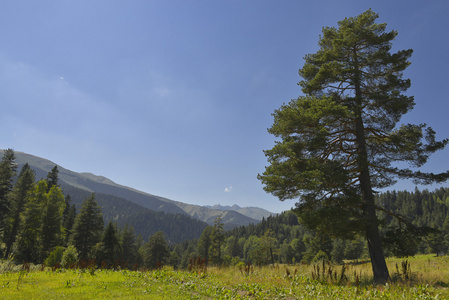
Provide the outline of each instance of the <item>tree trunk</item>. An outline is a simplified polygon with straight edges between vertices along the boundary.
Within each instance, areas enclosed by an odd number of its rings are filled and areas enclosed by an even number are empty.
[[[375,215],[375,210],[373,205],[368,205],[364,209],[364,214],[366,219],[365,230],[372,267],[373,272],[374,284],[383,284],[387,282],[390,278],[389,272],[386,263],[383,251],[381,238],[379,233],[377,219]]]
[[[379,232],[378,225],[378,221],[375,210],[375,205],[370,176],[368,158],[368,153],[366,145],[365,130],[362,115],[362,96],[359,72],[356,72],[354,78],[355,96],[355,102],[356,106],[355,111],[356,115],[355,124],[356,138],[358,149],[358,165],[360,172],[359,177],[362,200],[362,207],[364,219],[365,235],[368,243],[368,247],[372,265],[374,284],[385,284],[390,278],[383,251],[381,238]],[[358,64],[356,53],[354,56],[356,65]]]
[[[374,280],[374,283],[379,284],[385,284],[390,278],[382,247],[382,243],[378,227],[378,220],[376,216],[374,198],[371,183],[367,158],[367,153],[364,134],[363,123],[360,116],[356,124],[357,139],[359,142],[359,167],[361,171],[359,176],[360,182],[360,186],[362,197],[362,203],[364,219],[365,233],[368,244],[368,247],[371,260]]]

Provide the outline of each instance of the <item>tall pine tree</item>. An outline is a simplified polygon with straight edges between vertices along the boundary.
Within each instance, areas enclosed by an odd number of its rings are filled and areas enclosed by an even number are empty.
[[[391,54],[392,42],[397,35],[396,31],[386,32],[386,24],[375,24],[378,15],[369,10],[356,17],[344,19],[338,23],[338,27],[324,27],[319,40],[319,51],[305,56],[305,64],[298,72],[304,79],[299,84],[305,94],[274,112],[274,124],[268,131],[280,139],[272,149],[265,152],[270,164],[259,178],[265,185],[265,190],[281,199],[299,199],[297,211],[303,223],[326,234],[348,238],[353,234],[359,233],[365,236],[368,243],[375,283],[383,283],[389,279],[389,273],[385,262],[376,214],[376,210],[383,209],[374,203],[374,189],[387,187],[395,183],[395,179],[412,179],[417,183],[441,182],[449,178],[449,172],[439,174],[423,173],[416,169],[403,169],[396,167],[396,162],[408,162],[412,167],[420,168],[428,159],[429,155],[445,146],[449,140],[435,141],[435,131],[425,125],[406,124],[396,127],[401,117],[414,107],[414,98],[403,93],[410,87],[410,80],[402,78],[403,72],[408,66],[412,50],[402,50]]]

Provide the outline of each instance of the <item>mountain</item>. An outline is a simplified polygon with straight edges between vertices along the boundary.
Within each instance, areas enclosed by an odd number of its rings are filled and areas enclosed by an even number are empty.
[[[209,209],[219,210],[222,211],[235,211],[246,216],[260,221],[263,219],[275,214],[264,209],[256,207],[243,207],[243,208],[237,205],[229,206],[223,206],[218,204],[217,204],[213,206],[203,206]]]
[[[59,182],[65,193],[70,195],[76,205],[80,204],[85,196],[93,192],[97,194],[97,200],[103,209],[105,220],[123,221],[123,217],[109,215],[109,211],[117,213],[117,211],[109,207],[113,203],[120,203],[120,206],[129,206],[132,204],[157,212],[168,214],[177,214],[185,217],[188,216],[202,222],[212,225],[216,217],[221,217],[225,229],[230,229],[237,226],[247,225],[253,223],[259,223],[258,219],[252,218],[235,211],[224,211],[216,209],[212,209],[180,202],[143,192],[126,186],[120,185],[105,177],[96,175],[89,173],[79,173],[66,169],[46,159],[21,152],[15,151],[16,161],[19,165],[19,171],[23,164],[27,163],[36,171],[36,179],[46,178],[48,172],[56,165],[59,171]],[[0,149],[0,156],[3,156],[3,151]],[[110,199],[102,201],[101,205],[99,199]],[[81,195],[75,196],[71,194]]]

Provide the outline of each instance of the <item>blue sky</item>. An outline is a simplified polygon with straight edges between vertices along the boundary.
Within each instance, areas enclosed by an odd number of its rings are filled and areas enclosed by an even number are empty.
[[[447,53],[449,44],[449,1],[408,1],[265,1],[261,0],[199,1],[67,1],[17,1],[1,1],[0,20],[0,128],[0,149],[10,148],[46,158],[68,169],[105,176],[118,183],[170,199],[198,205],[225,205],[256,206],[277,212],[293,207],[294,201],[281,202],[264,192],[256,177],[268,163],[262,151],[272,147],[275,139],[265,130],[272,125],[272,112],[286,102],[301,95],[298,71],[305,55],[318,49],[317,42],[323,26],[336,26],[338,20],[357,15],[370,8],[381,15],[377,22],[386,22],[389,30],[397,30],[399,34],[394,44],[394,50],[413,48],[412,64],[404,75],[413,81],[408,93],[415,96],[416,108],[404,118],[404,122],[426,123],[436,130],[438,139],[449,137],[447,88],[449,60]],[[423,170],[441,172],[449,167],[449,153],[447,149],[434,156]],[[399,183],[392,188],[399,190],[415,188],[412,183]]]

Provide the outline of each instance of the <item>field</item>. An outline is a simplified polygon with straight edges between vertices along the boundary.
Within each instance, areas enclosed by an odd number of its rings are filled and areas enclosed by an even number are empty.
[[[244,266],[225,268],[208,268],[206,272],[200,268],[193,271],[176,271],[170,268],[152,271],[103,270],[95,269],[53,270],[39,266],[31,266],[28,271],[3,261],[0,268],[0,294],[2,299],[103,299],[109,298],[132,299],[449,299],[449,257],[437,257],[425,255],[405,260],[393,259],[387,260],[392,278],[392,282],[384,286],[373,286],[369,263],[348,264],[344,267],[328,264],[287,266],[279,265],[262,267]]]

